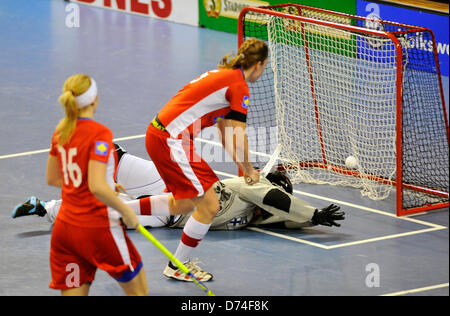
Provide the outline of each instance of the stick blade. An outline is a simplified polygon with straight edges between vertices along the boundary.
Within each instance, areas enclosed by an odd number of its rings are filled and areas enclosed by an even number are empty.
[[[264,177],[269,173],[279,156],[279,154],[281,150],[281,146],[282,145],[278,144],[270,158],[266,164],[263,168],[260,174],[263,178]]]

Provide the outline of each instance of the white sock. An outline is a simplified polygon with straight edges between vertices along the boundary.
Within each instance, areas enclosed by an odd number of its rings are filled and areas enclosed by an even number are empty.
[[[178,246],[174,256],[183,263],[189,261],[192,251],[197,247],[199,243],[204,237],[210,228],[211,224],[204,224],[199,222],[191,215],[184,227],[181,239]]]
[[[163,227],[167,225],[169,221],[170,217],[164,216],[153,216],[137,215],[140,224],[145,227],[147,226],[152,228]]]
[[[143,215],[166,216],[170,216],[169,201],[169,195],[155,195],[157,196],[152,196],[136,200],[126,201],[125,203],[136,212],[137,215]]]
[[[55,220],[60,208],[62,201],[63,200],[49,200],[51,201],[46,201],[44,202],[45,208],[47,213],[45,217],[50,223],[54,223]]]

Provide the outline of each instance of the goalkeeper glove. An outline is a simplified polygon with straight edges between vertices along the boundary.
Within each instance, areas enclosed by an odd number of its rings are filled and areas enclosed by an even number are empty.
[[[346,214],[342,211],[338,212],[340,209],[340,207],[336,205],[332,204],[327,207],[322,209],[323,210],[316,210],[311,220],[312,224],[315,225],[334,226],[340,227],[341,225],[335,222],[337,220],[341,220],[345,219],[344,215]]]

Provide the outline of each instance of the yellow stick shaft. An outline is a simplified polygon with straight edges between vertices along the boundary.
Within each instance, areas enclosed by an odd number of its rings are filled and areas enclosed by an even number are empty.
[[[150,241],[165,255],[173,262],[177,265],[177,267],[181,269],[185,274],[189,275],[192,279],[202,290],[206,291],[209,296],[216,296],[210,291],[212,290],[207,289],[201,282],[196,279],[186,266],[182,263],[163,245],[146,229],[141,225],[139,225],[139,230],[144,237],[145,237]]]

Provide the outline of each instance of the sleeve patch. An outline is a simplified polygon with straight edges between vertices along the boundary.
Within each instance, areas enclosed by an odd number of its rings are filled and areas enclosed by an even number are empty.
[[[250,102],[250,100],[248,96],[244,96],[243,100],[242,105],[243,108],[248,109],[248,106]]]
[[[222,114],[222,116],[218,116],[213,118],[213,123],[215,124],[219,121],[225,118],[224,117]]]
[[[107,156],[108,152],[108,148],[109,146],[107,142],[101,141],[97,141],[95,144],[95,154],[102,156]]]

